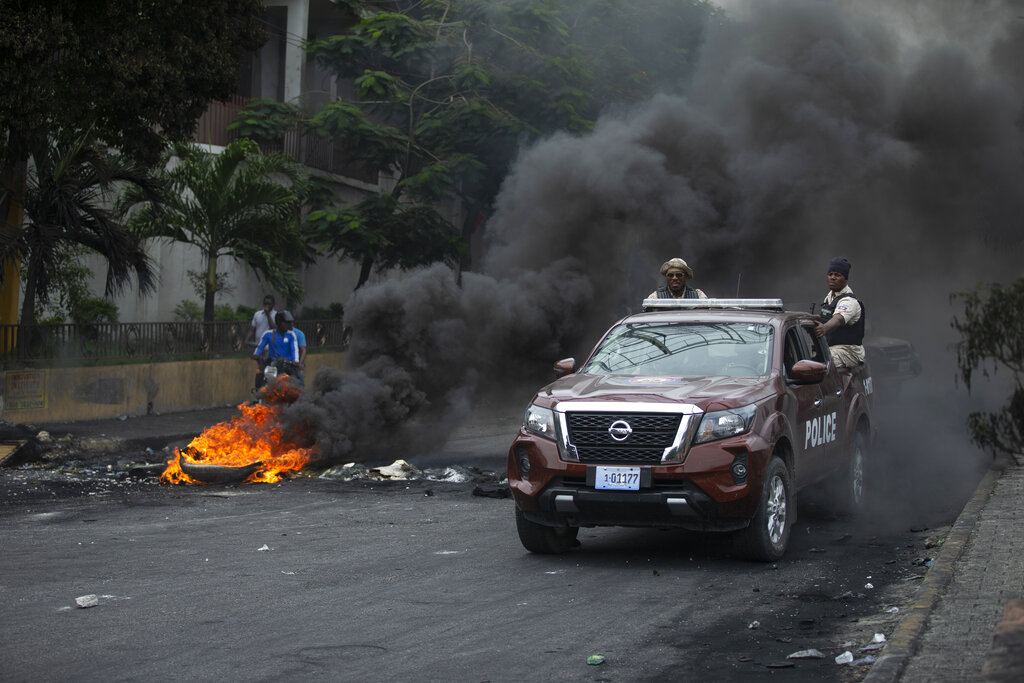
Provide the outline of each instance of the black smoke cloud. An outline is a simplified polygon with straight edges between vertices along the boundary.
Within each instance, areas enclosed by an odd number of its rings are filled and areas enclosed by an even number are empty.
[[[361,397],[396,401],[401,409],[370,408],[358,418],[396,426],[426,406],[456,414],[467,411],[479,391],[520,375],[534,383],[537,364],[586,351],[600,329],[638,304],[658,283],[657,267],[669,257],[682,256],[695,268],[695,283],[714,296],[780,297],[789,302],[820,301],[828,259],[841,254],[853,262],[850,282],[869,310],[869,333],[910,339],[922,354],[927,374],[904,387],[912,396],[895,431],[922,439],[918,451],[950,440],[929,424],[961,424],[970,398],[954,382],[951,292],[1019,275],[1024,178],[1024,12],[1019,1],[903,2],[816,0],[729,2],[732,18],[711,28],[693,77],[685,89],[610,112],[585,136],[556,135],[524,151],[506,181],[487,229],[481,273],[463,273],[461,286],[443,265],[363,288],[348,306],[347,320],[354,328],[351,377],[318,378],[293,412],[316,414],[316,430],[337,456],[362,448],[349,420]],[[345,391],[346,382],[376,383],[379,392]]]
[[[439,448],[444,425],[454,424],[471,410],[476,399],[485,397],[522,408],[530,396],[522,387],[536,388],[550,372],[551,362],[577,335],[590,300],[592,286],[571,257],[537,270],[521,270],[503,279],[477,273],[464,273],[460,285],[450,267],[440,264],[406,273],[400,278],[361,289],[346,308],[346,322],[354,329],[345,371],[322,369],[297,401],[282,411],[286,424],[312,433],[324,456],[333,461],[348,458],[373,458],[418,444]],[[438,419],[422,428],[409,419],[426,412]]]

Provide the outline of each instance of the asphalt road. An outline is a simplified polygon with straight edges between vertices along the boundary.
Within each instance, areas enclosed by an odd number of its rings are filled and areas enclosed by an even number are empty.
[[[634,681],[676,679],[719,681],[857,681],[870,667],[836,665],[834,657],[848,650],[863,660],[875,635],[893,630],[936,548],[975,482],[972,467],[945,468],[942,482],[916,476],[933,453],[882,438],[875,452],[896,465],[880,481],[874,510],[863,519],[835,518],[812,496],[803,496],[790,548],[782,562],[766,565],[735,559],[727,537],[650,530],[583,529],[580,548],[559,557],[525,553],[516,536],[511,499],[474,495],[475,483],[341,481],[302,476],[272,485],[166,486],[112,475],[101,466],[72,471],[0,470],[0,621],[4,626],[4,656],[0,677],[4,681],[124,680],[565,681]],[[475,422],[444,448],[448,458],[499,469],[510,437],[506,424]],[[438,465],[445,453],[407,453],[420,466]],[[824,658],[792,660],[787,655],[814,648]],[[923,490],[930,505],[910,504],[915,487]],[[78,608],[75,598],[96,595],[96,606]],[[603,664],[587,664],[591,655],[603,655]]]
[[[472,495],[473,485],[429,482],[342,482],[300,477],[277,485],[201,487],[149,486],[137,490],[5,506],[0,521],[2,539],[0,620],[5,630],[4,680],[518,680],[654,680],[682,675],[708,680],[763,680],[779,674],[772,666],[790,663],[786,680],[854,680],[868,668],[837,667],[832,658],[847,648],[856,651],[898,621],[890,610],[908,599],[922,570],[913,560],[926,555],[925,541],[939,530],[883,530],[808,512],[798,525],[789,554],[775,566],[734,560],[724,539],[666,532],[617,529],[581,531],[581,549],[558,557],[530,556],[517,541],[510,500]],[[817,647],[827,658],[792,662],[787,654]],[[96,607],[77,608],[76,597],[97,595]],[[588,655],[603,654],[603,665],[587,665]]]

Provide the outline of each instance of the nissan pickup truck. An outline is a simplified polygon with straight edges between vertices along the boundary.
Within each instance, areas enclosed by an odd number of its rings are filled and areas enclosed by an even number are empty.
[[[844,512],[856,512],[864,505],[865,477],[872,440],[872,381],[868,365],[846,370],[834,366],[825,340],[814,336],[815,317],[805,312],[786,311],[779,299],[646,300],[645,312],[627,316],[610,328],[580,365],[572,357],[554,363],[555,381],[539,390],[526,410],[523,423],[508,452],[507,465],[519,538],[528,552],[558,554],[577,546],[580,527],[619,526],[670,528],[733,533],[741,555],[762,562],[782,558],[797,514],[797,493],[809,487],[825,486],[828,499]]]

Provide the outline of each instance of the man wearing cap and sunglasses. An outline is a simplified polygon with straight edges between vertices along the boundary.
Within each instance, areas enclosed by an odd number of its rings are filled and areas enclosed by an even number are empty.
[[[675,298],[698,299],[704,299],[709,298],[702,290],[692,287],[687,284],[693,276],[693,271],[682,258],[672,258],[661,266],[660,272],[666,279],[666,284],[650,294],[647,298],[652,299],[656,298],[663,299]]]

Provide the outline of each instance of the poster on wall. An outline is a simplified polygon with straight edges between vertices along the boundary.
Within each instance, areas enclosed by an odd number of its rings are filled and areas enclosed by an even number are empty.
[[[47,394],[46,390],[47,378],[47,371],[21,371],[5,373],[5,378],[3,396],[3,410],[8,412],[13,411],[47,409]]]

